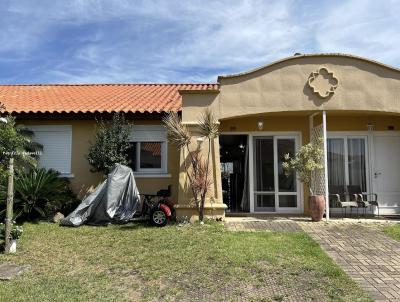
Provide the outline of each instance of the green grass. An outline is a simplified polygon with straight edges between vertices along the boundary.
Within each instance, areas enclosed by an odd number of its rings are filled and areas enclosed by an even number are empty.
[[[256,292],[278,287],[285,287],[290,291],[301,295],[307,301],[370,301],[348,276],[338,267],[331,260],[309,236],[303,233],[233,232],[227,231],[222,225],[216,224],[178,226],[174,225],[159,229],[137,224],[131,224],[122,226],[66,228],[47,223],[25,224],[23,237],[18,241],[18,251],[16,255],[0,255],[0,263],[7,262],[31,265],[31,269],[10,282],[0,282],[0,296],[2,301],[176,301],[184,299],[205,301],[214,300],[235,301],[239,295],[246,301],[285,301],[285,295],[275,293],[261,299]]]
[[[400,241],[400,224],[397,224],[389,226],[383,228],[384,233],[390,237],[396,240]]]

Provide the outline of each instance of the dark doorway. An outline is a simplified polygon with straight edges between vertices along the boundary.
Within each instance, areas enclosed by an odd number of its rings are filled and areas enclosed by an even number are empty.
[[[248,135],[220,135],[219,142],[220,140],[220,155],[221,169],[222,183],[223,201],[228,207],[228,212],[238,212],[249,211],[248,190]]]

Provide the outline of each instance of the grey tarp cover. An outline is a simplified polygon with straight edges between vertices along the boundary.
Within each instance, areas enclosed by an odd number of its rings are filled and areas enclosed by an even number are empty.
[[[61,221],[59,225],[68,226],[79,226],[83,224],[104,225],[111,223],[120,223],[129,221],[134,215],[139,203],[139,193],[135,181],[133,171],[128,167],[120,164],[116,164],[104,182],[96,188],[96,190],[83,200],[81,204],[70,214]]]

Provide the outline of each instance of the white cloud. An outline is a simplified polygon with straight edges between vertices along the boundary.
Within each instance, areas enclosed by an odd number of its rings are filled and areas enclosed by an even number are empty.
[[[352,0],[333,8],[330,12],[328,16],[320,21],[321,26],[318,29],[316,34],[317,46],[322,52],[346,52],[397,65],[400,61],[400,54],[397,50],[400,46],[400,22],[398,17],[400,13],[400,6],[398,1]]]
[[[391,64],[399,64],[400,22],[397,18],[400,8],[394,1],[368,1],[354,0],[337,2],[280,0],[202,1],[123,1],[96,0],[44,1],[11,1],[0,9],[0,53],[3,57],[13,53],[16,59],[24,62],[35,57],[36,62],[42,60],[47,63],[38,66],[22,65],[35,70],[33,82],[184,82],[215,81],[218,74],[222,74],[243,71],[298,52],[345,52],[365,56]]]

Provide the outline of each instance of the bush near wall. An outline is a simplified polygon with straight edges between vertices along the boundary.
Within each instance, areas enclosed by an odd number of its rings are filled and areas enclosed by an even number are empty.
[[[60,173],[52,170],[43,169],[18,170],[15,175],[15,179],[14,184],[15,188],[14,203],[14,213],[16,221],[22,221],[42,219],[46,219],[50,218],[57,212],[62,212],[68,215],[80,202],[70,188],[70,183],[68,179],[60,178]],[[4,219],[6,204],[6,199],[0,198],[0,219]],[[0,196],[3,197],[6,195],[6,186],[0,186]]]

